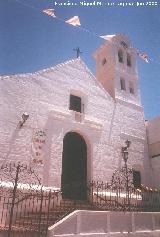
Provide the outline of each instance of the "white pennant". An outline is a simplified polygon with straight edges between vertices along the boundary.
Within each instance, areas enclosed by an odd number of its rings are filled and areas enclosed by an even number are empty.
[[[149,63],[148,56],[146,53],[138,53],[139,57],[146,62]]]
[[[52,8],[48,9],[44,9],[43,12],[44,13],[50,16],[55,17],[56,17],[54,13],[54,9],[50,9]]]
[[[74,26],[80,26],[81,24],[78,16],[75,16],[66,21],[65,22]]]

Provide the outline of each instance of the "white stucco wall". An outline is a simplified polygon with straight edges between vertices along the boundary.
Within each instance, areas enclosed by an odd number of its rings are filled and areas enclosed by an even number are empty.
[[[150,120],[146,121],[147,134],[148,140],[149,152],[151,164],[151,168],[153,172],[153,178],[154,186],[156,187],[160,187],[160,117],[157,117]]]
[[[122,166],[121,148],[125,140],[128,139],[132,142],[129,153],[129,165],[142,172],[142,183],[148,183],[145,172],[149,178],[148,162],[147,157],[144,157],[145,151],[145,130],[143,114],[143,110],[141,106],[134,105],[133,103],[127,103],[120,100],[114,100],[103,88],[86,67],[80,58],[36,73],[11,76],[4,76],[0,78],[0,112],[1,116],[0,121],[0,160],[1,164],[8,161],[20,161],[31,164],[37,170],[45,185],[60,187],[61,180],[62,154],[63,148],[63,139],[66,133],[74,130],[83,136],[87,144],[87,153],[88,179],[109,181],[114,170]],[[33,164],[32,139],[33,133],[35,129],[45,130],[47,135],[44,150],[43,161],[43,165]],[[76,122],[74,112],[69,110],[69,99],[70,93],[80,95],[84,104],[84,112],[81,122]],[[24,111],[29,114],[29,118],[20,129],[18,124]]]

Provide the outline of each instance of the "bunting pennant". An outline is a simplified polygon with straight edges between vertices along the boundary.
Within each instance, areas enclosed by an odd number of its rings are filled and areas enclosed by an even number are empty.
[[[65,23],[67,23],[73,26],[79,26],[79,29],[91,34],[96,37],[98,37],[108,41],[109,42],[111,42],[112,38],[116,35],[99,35],[94,32],[91,32],[91,31],[87,29],[82,27],[80,21],[79,17],[77,16],[75,16],[65,21],[64,19],[59,18],[55,15],[54,10],[53,8],[47,8],[49,9],[44,9],[40,12],[42,12],[54,18],[56,18],[56,19]],[[145,52],[139,53],[141,52],[137,52],[137,54],[141,59],[147,63],[152,62],[159,64],[160,64],[160,62],[156,62],[155,60],[151,59],[149,59],[147,54]],[[25,4],[18,1],[20,0],[16,0],[16,1],[25,6],[30,7],[36,10],[40,10],[36,8],[29,5],[25,3]],[[118,43],[114,43],[115,45]]]
[[[139,57],[144,61],[147,63],[149,63],[148,56],[146,53],[138,53]]]
[[[78,16],[75,16],[66,21],[65,22],[74,26],[80,26],[81,24]]]
[[[111,41],[113,37],[117,36],[115,35],[106,35],[102,36],[98,36],[101,38],[106,40]]]
[[[49,16],[56,17],[54,13],[54,9],[50,8],[51,9],[43,9],[45,10],[41,11]]]

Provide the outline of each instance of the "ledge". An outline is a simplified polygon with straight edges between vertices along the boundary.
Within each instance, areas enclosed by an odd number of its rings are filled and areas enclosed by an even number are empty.
[[[59,110],[55,109],[50,111],[50,116],[54,117],[56,119],[63,120],[67,118],[70,118],[71,116],[72,115],[68,112],[64,110]]]
[[[49,237],[59,236],[63,237],[70,236],[79,237],[84,236],[89,237],[97,237],[102,236],[109,237],[114,236],[119,237],[130,236],[139,237],[144,236],[153,237],[160,237],[160,213],[142,212],[138,213],[134,212],[123,212],[101,211],[91,211],[83,210],[81,211],[75,211],[70,214],[64,218],[54,225],[48,228]]]
[[[91,117],[86,115],[84,119],[84,122],[94,129],[101,130],[103,126],[103,122],[94,118],[95,117]]]

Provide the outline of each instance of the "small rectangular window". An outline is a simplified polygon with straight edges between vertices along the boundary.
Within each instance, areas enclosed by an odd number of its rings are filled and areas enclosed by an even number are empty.
[[[119,50],[118,53],[118,59],[120,63],[123,63],[123,54],[122,50]]]
[[[125,81],[122,77],[120,80],[121,91],[122,90],[126,90]]]
[[[134,94],[134,87],[132,82],[129,82],[129,92],[132,94]]]
[[[133,170],[133,183],[135,188],[140,188],[141,186],[141,175],[139,171],[137,171]]]
[[[105,65],[107,61],[105,57],[102,61],[102,65]]]
[[[77,96],[74,95],[70,95],[70,104],[69,109],[74,111],[82,113],[81,112],[82,108],[80,107],[82,107],[81,102],[81,98]]]
[[[131,57],[128,53],[127,56],[127,66],[131,67]]]
[[[130,93],[133,94],[134,94],[134,90],[131,86],[131,88],[129,88]]]

